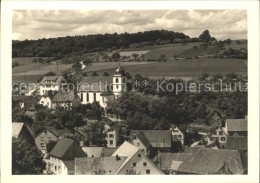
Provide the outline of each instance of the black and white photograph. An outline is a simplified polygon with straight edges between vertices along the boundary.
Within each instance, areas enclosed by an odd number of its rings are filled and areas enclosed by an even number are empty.
[[[11,76],[11,82],[6,90],[11,89],[11,117],[3,123],[11,125],[10,175],[53,175],[53,177],[64,175],[164,175],[172,180],[180,175],[241,175],[248,176],[250,172],[249,163],[250,156],[249,139],[259,141],[259,134],[253,134],[248,127],[258,127],[259,113],[254,117],[249,111],[253,108],[249,101],[255,100],[256,110],[259,106],[259,74],[255,76],[256,81],[255,98],[249,95],[252,84],[249,67],[258,67],[259,60],[252,60],[250,47],[249,12],[247,8],[228,8],[216,9],[210,8],[164,9],[136,9],[132,6],[128,8],[105,9],[83,8],[73,9],[45,8],[29,9],[19,8],[11,10],[11,56]],[[258,156],[254,161],[259,162]],[[1,101],[1,108],[5,107]]]

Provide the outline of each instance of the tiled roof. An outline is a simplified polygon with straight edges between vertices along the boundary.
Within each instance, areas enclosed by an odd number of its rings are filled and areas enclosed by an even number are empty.
[[[19,135],[23,127],[25,127],[25,128],[29,134],[32,138],[33,139],[35,138],[35,134],[31,128],[22,122],[12,122],[12,137],[16,137],[16,139]]]
[[[113,83],[113,77],[111,76],[98,76],[96,77],[83,77],[80,83],[79,91],[104,91],[102,92],[108,91],[108,87]],[[112,90],[112,85],[111,88]]]
[[[151,145],[149,141],[146,137],[142,131],[136,135],[146,148],[149,148]]]
[[[116,173],[116,172],[124,162],[127,158],[128,157],[116,157],[112,156],[114,157],[95,157],[79,158],[75,158],[75,174],[80,175],[78,174],[83,174],[90,175],[99,174],[112,175]]]
[[[75,160],[62,160],[62,161],[68,170],[74,170],[75,168]]]
[[[65,138],[63,138],[59,141],[58,142],[51,152],[50,155],[54,156],[58,158],[62,159],[65,154],[72,145],[74,142],[75,141]]]
[[[230,131],[247,131],[247,119],[226,119],[227,130]]]
[[[19,122],[13,122],[12,125],[12,137],[13,137],[17,138],[19,135],[24,124],[25,123]]]
[[[234,150],[218,149],[211,149],[207,148],[205,149],[201,149],[188,158],[181,164],[177,170],[178,172],[194,174],[198,174],[202,175],[207,174],[214,174],[218,172],[223,166],[225,164],[226,164],[233,174],[243,174],[244,172],[247,168],[243,166],[243,160],[239,152]]]
[[[40,83],[41,84],[46,84],[46,81],[50,81],[54,82],[50,84],[61,84],[62,82],[67,83],[67,82],[63,76],[44,76]]]
[[[53,98],[53,102],[73,102],[74,100],[78,100],[80,103],[80,99],[77,94],[74,93],[74,91],[71,91],[67,92],[58,92]]]
[[[184,153],[195,153],[202,147],[189,147],[185,146]]]
[[[233,136],[229,136],[228,135],[227,140],[226,148],[230,150],[247,150],[248,148],[248,140],[246,136],[236,136],[238,137]]]
[[[173,160],[175,163],[175,161],[182,162],[192,155],[192,153],[161,153],[157,156],[156,156],[154,160],[160,162],[161,169],[169,169],[167,170],[171,169],[172,166],[174,166]]]
[[[67,133],[71,132],[70,131],[65,129],[61,130],[58,130],[51,126],[46,126],[45,129],[41,130],[36,136],[39,136],[43,131],[47,130],[57,137],[61,137]]]
[[[101,157],[101,154],[103,147],[82,147],[82,149],[87,155],[87,157],[92,157],[93,154],[93,157]]]
[[[112,156],[112,155],[117,149],[118,148],[113,148],[103,147],[101,154],[102,157],[108,157]]]
[[[131,139],[136,133],[136,135],[142,131],[145,136],[151,145],[152,147],[156,148],[171,147],[171,143],[172,133],[170,130],[132,130],[131,133]]]

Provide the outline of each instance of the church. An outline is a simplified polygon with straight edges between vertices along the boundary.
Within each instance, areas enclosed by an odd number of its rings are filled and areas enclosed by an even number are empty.
[[[95,102],[99,102],[100,106],[104,108],[106,108],[107,104],[107,102],[116,99],[122,95],[122,93],[127,91],[127,78],[124,69],[120,66],[120,62],[119,65],[117,69],[115,70],[115,74],[112,76],[108,76],[86,77],[82,77],[79,83],[78,92],[78,94],[81,100],[81,104],[86,104]]]

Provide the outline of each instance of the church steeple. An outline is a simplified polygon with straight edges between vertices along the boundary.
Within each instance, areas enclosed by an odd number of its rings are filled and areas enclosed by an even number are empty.
[[[121,95],[126,89],[126,81],[125,72],[123,68],[122,68],[120,64],[121,64],[119,61],[118,67],[115,71],[115,73],[113,77],[113,92],[116,97],[121,96]]]

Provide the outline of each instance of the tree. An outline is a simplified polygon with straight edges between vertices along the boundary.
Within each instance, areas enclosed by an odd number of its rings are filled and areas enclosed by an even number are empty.
[[[117,59],[118,61],[121,57],[119,52],[114,52],[112,55],[112,59],[117,61]]]
[[[73,64],[72,67],[76,72],[80,70],[81,70],[82,66],[79,62],[77,62]]]
[[[47,152],[48,153],[50,153],[55,146],[56,146],[57,142],[52,140],[48,142],[46,146]]]
[[[229,46],[231,44],[232,40],[230,39],[226,39],[225,41]]]
[[[99,76],[97,72],[95,70],[92,74],[93,77]]]
[[[159,59],[160,62],[166,62],[167,61],[167,57],[163,54],[162,54]]]
[[[42,174],[43,172],[46,168],[46,164],[43,160],[43,158],[40,151],[38,150],[36,146],[32,146],[27,143],[27,142],[22,140],[19,138],[13,138],[12,141],[12,174]]]
[[[200,77],[199,76],[199,80],[204,81],[209,77],[209,74],[207,73],[202,73]]]
[[[208,43],[209,43],[211,39],[211,34],[210,36],[209,30],[204,30],[199,36],[199,37],[203,42]]]
[[[102,76],[109,76],[108,72],[104,72]]]
[[[137,59],[138,55],[139,54],[133,53],[132,56],[134,59],[135,61]]]
[[[36,119],[36,120],[43,121],[44,120],[46,116],[44,111],[42,110],[38,110],[40,111],[37,111],[35,115]]]
[[[90,58],[86,58],[83,60],[83,64],[88,65],[92,63],[92,60]]]
[[[72,118],[72,122],[74,126],[81,126],[85,124],[83,118],[82,114],[78,113],[75,113]]]

